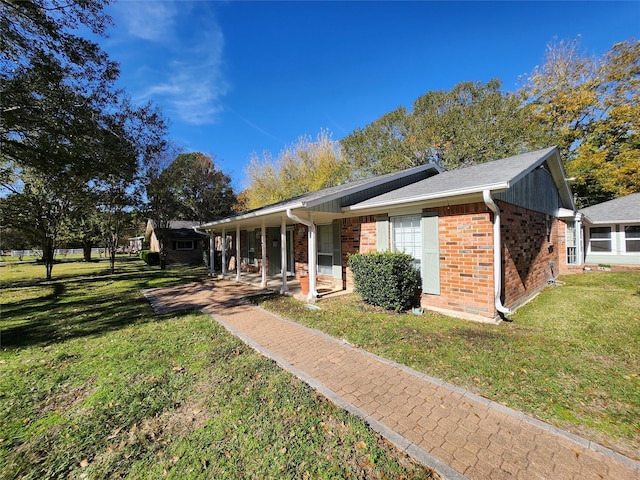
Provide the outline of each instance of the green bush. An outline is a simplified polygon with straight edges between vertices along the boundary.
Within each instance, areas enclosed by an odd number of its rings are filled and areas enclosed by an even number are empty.
[[[149,250],[141,250],[139,253],[140,258],[147,264],[151,266],[159,265],[160,261],[159,253],[157,252],[153,252]]]
[[[421,282],[420,272],[414,267],[412,255],[396,252],[375,252],[365,254],[352,254],[348,256],[348,264],[352,272],[355,286],[355,291],[368,303],[380,306],[388,310],[403,311],[420,305]]]

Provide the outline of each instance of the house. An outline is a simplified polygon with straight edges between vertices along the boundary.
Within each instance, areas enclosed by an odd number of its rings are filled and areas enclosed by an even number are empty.
[[[142,235],[140,236],[130,237],[126,240],[128,241],[127,252],[130,254],[136,254],[143,249],[144,240],[146,236]]]
[[[568,239],[571,231],[579,230],[579,221],[557,148],[553,147],[446,172],[431,164],[323,190],[202,225],[197,230],[212,236],[232,234],[237,259],[236,278],[241,279],[242,270],[248,266],[259,269],[265,286],[267,274],[282,276],[281,292],[287,292],[287,275],[309,275],[309,300],[316,298],[319,285],[330,284],[337,289],[351,289],[354,283],[347,265],[347,254],[386,250],[404,251],[413,255],[422,275],[423,290],[421,301],[424,307],[460,317],[492,323],[526,301],[573,264],[578,265],[581,257]]]
[[[640,192],[628,195],[579,210],[583,217],[585,245],[585,264],[640,266]]]
[[[200,222],[190,221],[179,221],[175,220],[169,222],[169,231],[167,249],[167,263],[172,264],[199,264],[203,262],[204,243],[207,239],[207,237],[195,231],[194,227],[198,226]],[[160,246],[156,230],[156,225],[154,221],[148,220],[144,237],[144,242],[149,245],[149,249],[154,252],[160,252]]]

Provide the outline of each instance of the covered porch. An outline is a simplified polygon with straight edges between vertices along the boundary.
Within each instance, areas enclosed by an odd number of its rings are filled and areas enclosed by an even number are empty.
[[[209,236],[209,267],[211,275],[220,275],[224,278],[254,285],[259,288],[278,291],[282,294],[289,294],[310,303],[322,295],[343,289],[339,225],[335,222],[336,212],[313,214],[309,212],[297,212],[287,209],[283,212],[263,213],[257,219],[255,214],[250,213],[195,227],[196,231]]]

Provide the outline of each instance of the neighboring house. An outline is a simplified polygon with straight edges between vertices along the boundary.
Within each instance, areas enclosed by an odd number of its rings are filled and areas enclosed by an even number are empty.
[[[168,237],[167,252],[167,263],[172,264],[199,264],[203,262],[203,256],[204,242],[207,237],[195,231],[194,227],[198,226],[200,222],[190,221],[171,221],[169,225],[170,232]],[[156,252],[160,252],[160,247],[157,235],[155,229],[155,224],[152,220],[148,220],[144,239],[146,244],[148,244],[151,251]]]
[[[134,237],[128,237],[128,243],[127,252],[130,254],[137,254],[143,247],[145,236],[138,236]]]
[[[309,299],[316,298],[319,284],[329,283],[338,289],[349,289],[354,286],[347,262],[348,253],[394,250],[404,251],[413,255],[421,272],[423,285],[422,303],[424,307],[475,320],[493,321],[528,300],[573,262],[577,265],[581,258],[569,245],[567,231],[577,226],[572,194],[568,185],[557,148],[546,149],[446,172],[433,165],[427,165],[315,192],[249,212],[202,225],[197,229],[212,236],[235,234],[234,252],[224,252],[242,259],[237,265],[236,276],[239,280],[244,266],[250,266],[261,271],[264,286],[267,274],[282,275],[282,292],[287,291],[287,275],[309,275],[310,290]]]
[[[586,256],[585,263],[590,264],[623,265],[640,265],[640,193],[635,193],[579,210],[583,217]]]

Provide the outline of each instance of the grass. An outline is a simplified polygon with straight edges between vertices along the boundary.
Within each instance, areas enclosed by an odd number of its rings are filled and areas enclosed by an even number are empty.
[[[30,265],[0,266],[0,297],[2,301],[0,367],[0,478],[42,479],[53,478],[179,478],[429,478],[430,472],[390,446],[361,421],[318,396],[313,390],[224,331],[207,316],[195,311],[155,316],[139,290],[203,279],[205,271],[175,268],[162,272],[136,261],[118,262],[116,275],[106,275],[107,264],[72,263],[55,265],[53,282],[40,281],[45,267]]]
[[[389,313],[362,303],[355,294],[323,300],[317,304],[322,310],[310,310],[294,300],[279,296],[263,297],[257,300],[263,307],[347,341],[362,348],[452,383],[610,447],[635,459],[639,459],[640,441],[640,273],[593,273],[563,277],[564,286],[547,288],[531,302],[511,316],[511,321],[496,325],[478,324],[429,313],[422,316]]]

